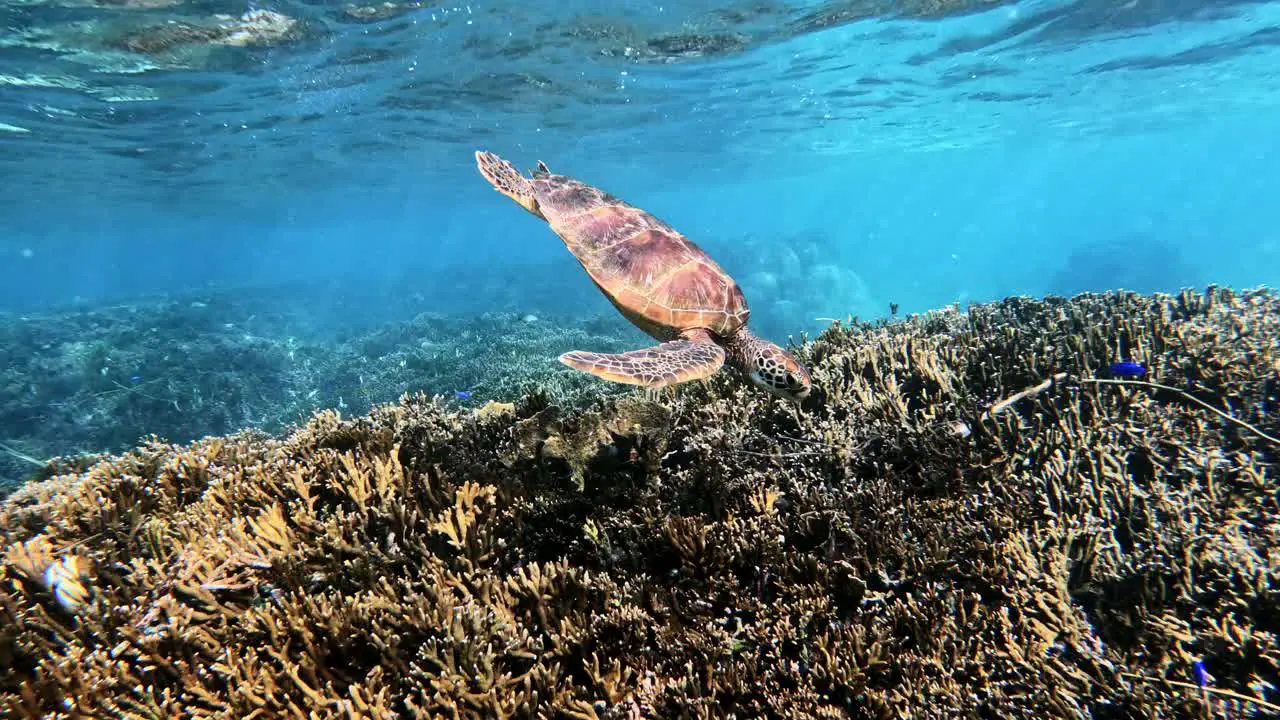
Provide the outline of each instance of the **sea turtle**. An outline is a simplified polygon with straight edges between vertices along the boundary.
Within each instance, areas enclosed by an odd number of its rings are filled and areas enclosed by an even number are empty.
[[[558,358],[566,365],[610,381],[654,388],[707,378],[728,362],[757,386],[781,398],[799,403],[811,392],[811,379],[807,370],[786,350],[751,333],[746,326],[750,312],[740,286],[696,244],[661,220],[606,193],[570,177],[554,174],[543,162],[526,178],[509,162],[490,152],[476,151],[478,170],[495,188],[550,225],[587,272],[594,283],[627,319],[661,343],[652,347],[615,354],[580,351],[567,352]]]

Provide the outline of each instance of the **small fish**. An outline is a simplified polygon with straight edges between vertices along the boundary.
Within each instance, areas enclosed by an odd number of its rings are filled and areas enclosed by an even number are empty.
[[[1109,366],[1110,373],[1115,376],[1128,378],[1139,377],[1145,374],[1147,370],[1144,365],[1140,363],[1129,361],[1113,363]]]
[[[454,394],[457,399],[464,401],[469,401],[472,397],[470,391],[460,390],[455,390]]]
[[[1197,660],[1193,664],[1193,668],[1196,679],[1200,687],[1207,687],[1210,682],[1210,678],[1206,670],[1202,661]]]

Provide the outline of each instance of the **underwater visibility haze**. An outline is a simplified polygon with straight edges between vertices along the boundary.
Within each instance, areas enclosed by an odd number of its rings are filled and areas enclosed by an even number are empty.
[[[1038,2],[817,2],[249,3],[166,0],[20,0],[0,7],[0,135],[4,198],[0,307],[19,310],[197,288],[341,280],[342,286],[375,285],[402,275],[450,308],[483,309],[493,296],[455,297],[450,281],[517,263],[547,264],[508,291],[545,303],[534,285],[550,284],[585,302],[591,292],[551,236],[497,202],[471,166],[474,149],[492,150],[528,169],[539,160],[656,213],[717,255],[749,290],[757,314],[779,319],[776,332],[820,329],[813,316],[880,315],[891,301],[910,311],[1010,295],[1125,287],[1141,291],[1208,283],[1257,284],[1280,262],[1271,179],[1275,167],[1280,9],[1275,3],[1185,0]]]
[[[1275,503],[1280,422],[1280,258],[1280,3],[1242,0],[684,0],[673,2],[334,0],[0,0],[0,498],[0,709],[31,717],[554,717],[1280,717],[1280,512]],[[536,181],[538,198],[480,171],[476,152],[491,152]],[[618,209],[617,199],[651,213],[707,251],[708,263],[665,231],[616,238],[651,221]],[[692,340],[677,353],[611,357],[657,344],[627,320],[645,316],[655,334]],[[695,380],[656,392],[610,381],[660,377]],[[672,311],[677,284],[702,305]]]

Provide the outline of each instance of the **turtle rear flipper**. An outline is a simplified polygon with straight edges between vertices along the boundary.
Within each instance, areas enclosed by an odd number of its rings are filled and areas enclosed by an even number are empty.
[[[681,339],[663,343],[652,347],[616,354],[599,353],[586,351],[574,351],[560,355],[560,361],[570,367],[613,382],[656,388],[707,378],[721,369],[725,360],[725,351],[715,343],[685,340]]]
[[[490,152],[478,150],[475,154],[478,168],[483,177],[491,183],[495,189],[511,198],[531,213],[541,218],[545,219],[538,206],[532,183],[525,177],[509,162]]]

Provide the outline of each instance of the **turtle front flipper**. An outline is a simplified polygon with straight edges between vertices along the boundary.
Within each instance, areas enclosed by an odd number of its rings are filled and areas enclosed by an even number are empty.
[[[690,341],[681,339],[663,343],[652,347],[616,354],[599,353],[587,351],[573,351],[560,356],[560,361],[570,367],[613,382],[656,388],[707,378],[721,369],[725,360],[725,352],[719,345],[709,342]]]
[[[509,162],[490,152],[484,151],[476,151],[475,156],[478,168],[483,177],[498,191],[511,198],[535,216],[544,217],[538,206],[538,202],[531,183]]]

